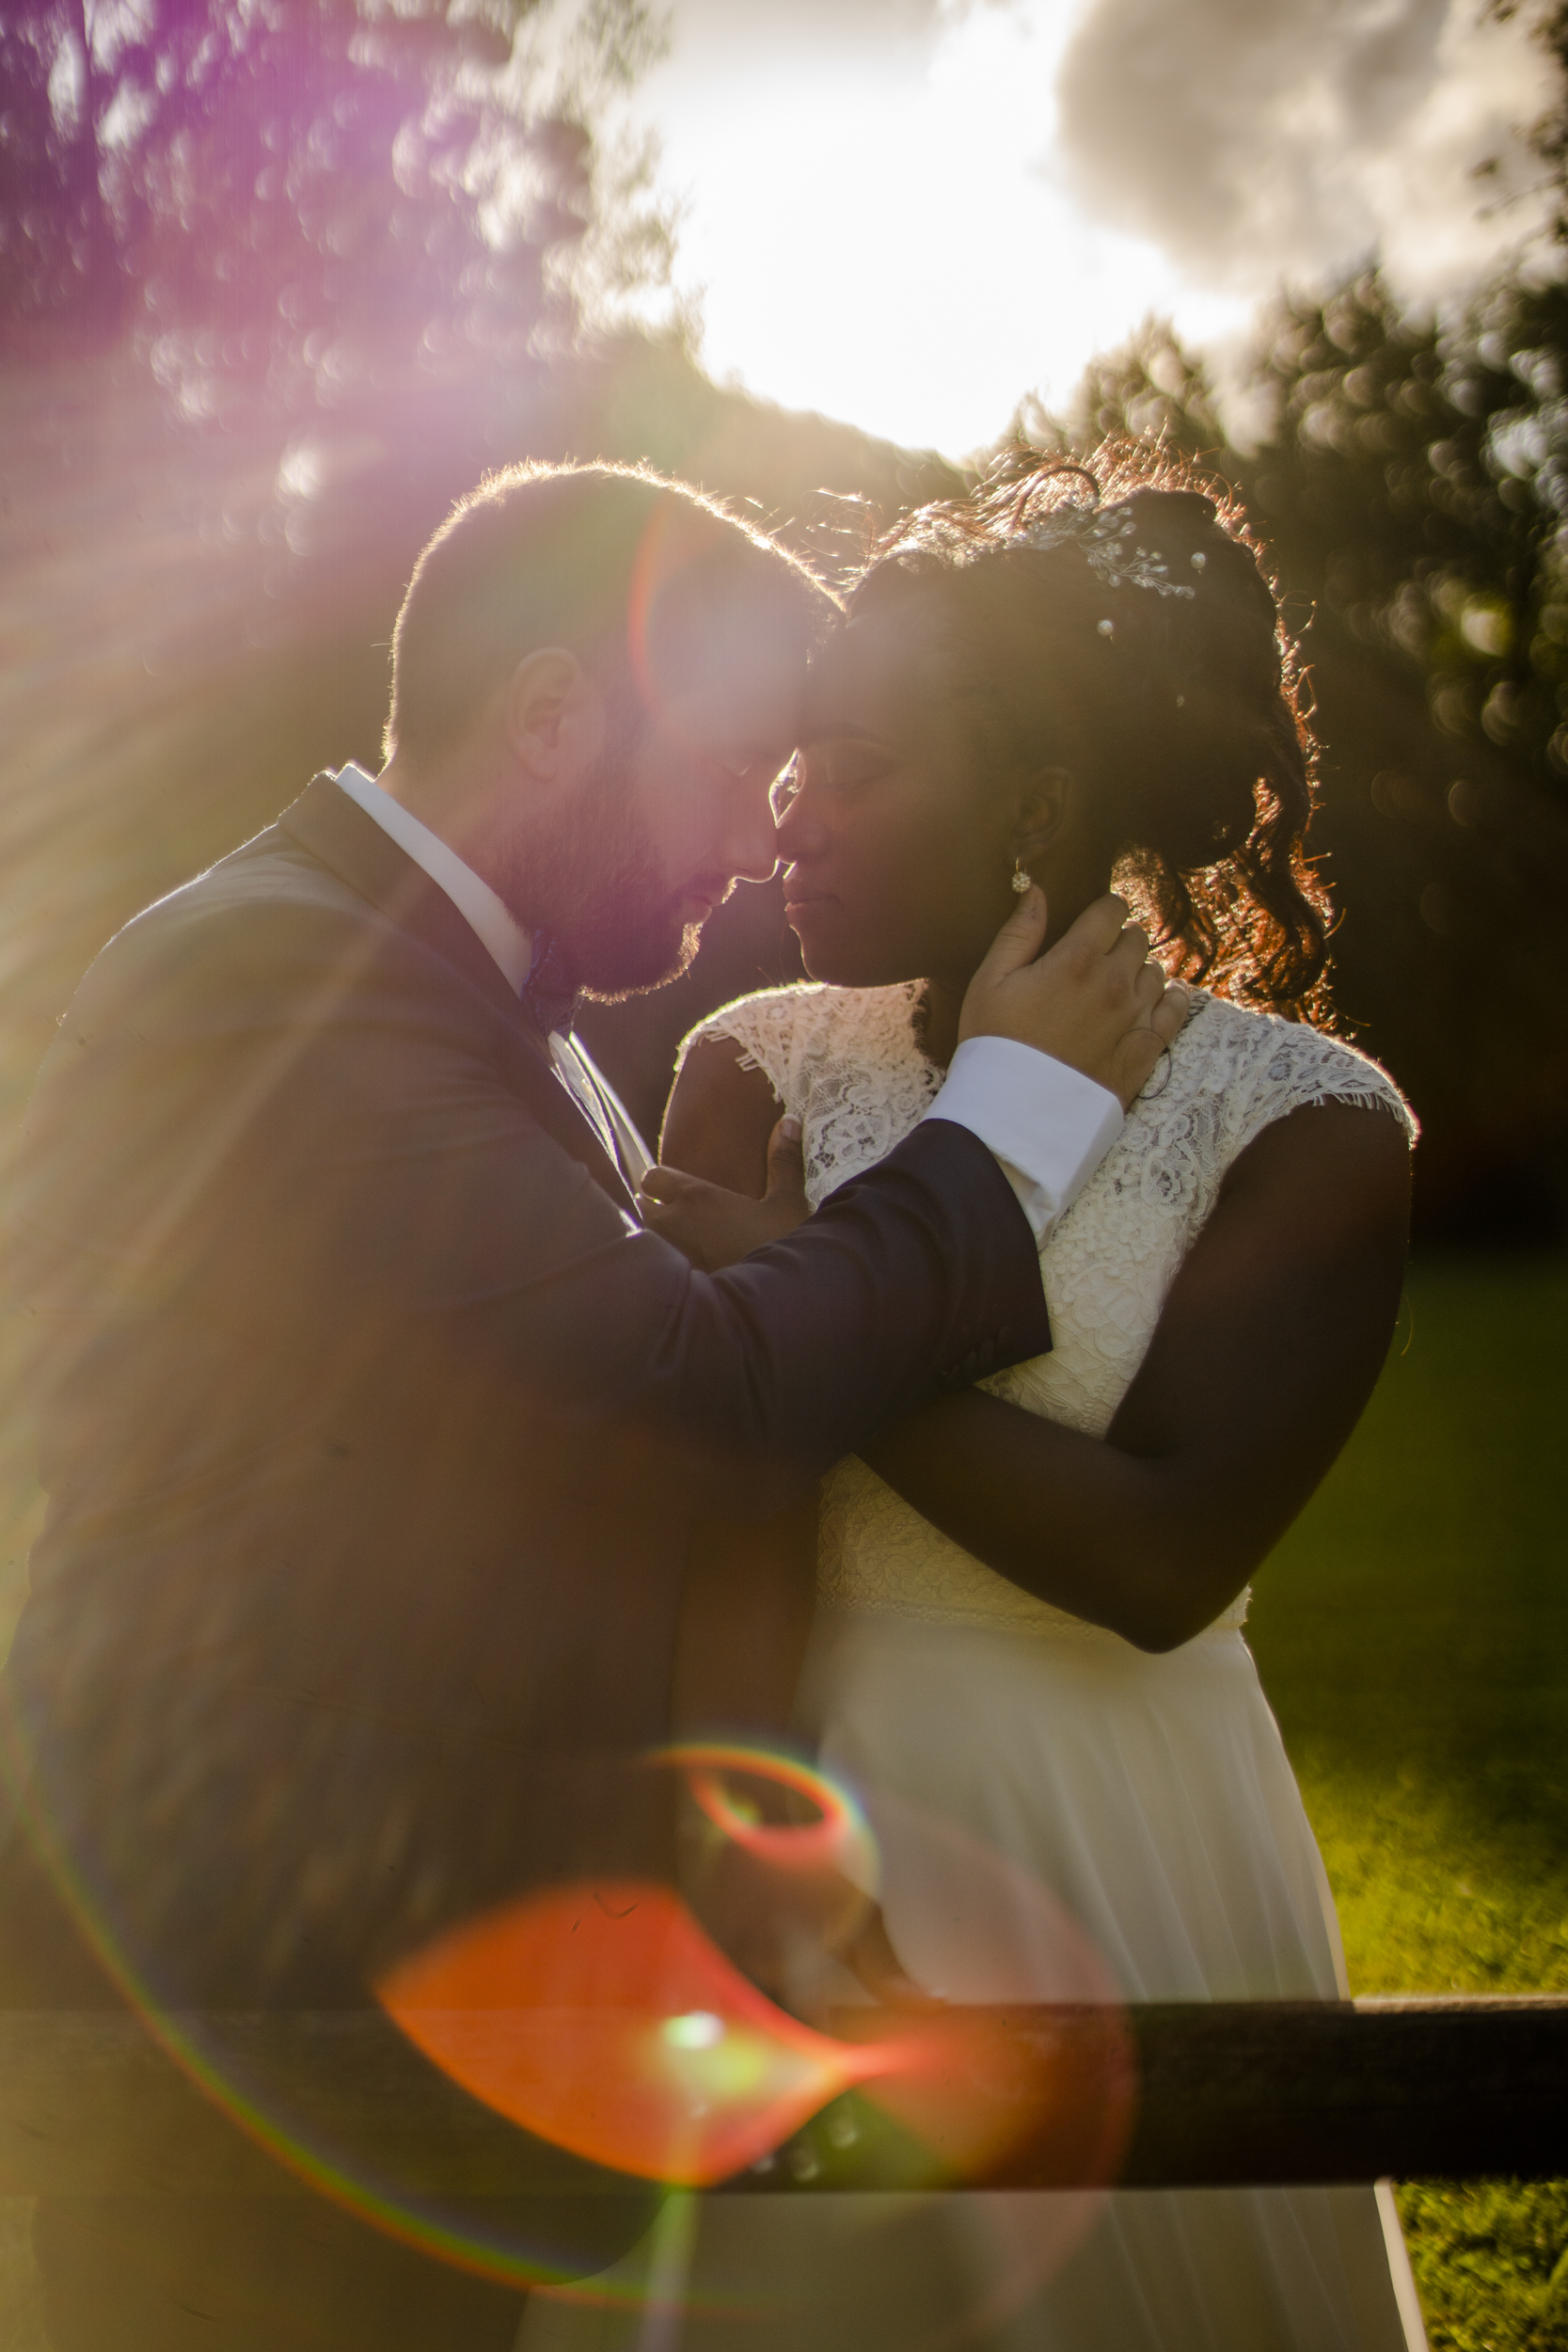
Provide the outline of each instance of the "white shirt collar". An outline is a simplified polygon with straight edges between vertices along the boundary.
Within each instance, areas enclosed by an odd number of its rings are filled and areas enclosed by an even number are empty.
[[[351,762],[337,772],[336,784],[427,874],[451,900],[483,944],[515,993],[520,993],[533,966],[531,935],[518,924],[496,892],[447,844],[358,765]]]

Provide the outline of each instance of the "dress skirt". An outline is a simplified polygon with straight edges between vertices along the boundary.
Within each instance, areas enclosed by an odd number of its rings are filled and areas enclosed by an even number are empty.
[[[803,1687],[807,1721],[825,1769],[859,1794],[879,1838],[883,1908],[895,1950],[916,1979],[958,2001],[1081,1998],[1085,1964],[1126,2001],[1343,1997],[1344,1964],[1326,1880],[1287,1756],[1241,1631],[1220,1627],[1159,1658],[1088,1626],[1037,1630],[821,1608]],[[968,2344],[997,2352],[1416,2352],[1425,2335],[1390,2193],[1383,2187],[704,2199],[624,2265],[612,2283],[620,2309],[534,2304],[519,2342],[527,2352],[927,2352]],[[634,2312],[639,2264],[660,2270],[659,2308]]]

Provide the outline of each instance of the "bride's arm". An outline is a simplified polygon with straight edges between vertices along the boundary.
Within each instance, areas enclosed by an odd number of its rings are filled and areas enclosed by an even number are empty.
[[[715,1271],[793,1230],[806,1216],[799,1120],[783,1118],[771,1084],[759,1067],[741,1067],[740,1047],[730,1038],[717,1035],[699,1037],[686,1056],[667,1110],[660,1139],[660,1162],[644,1179],[638,1200],[645,1224],[682,1249],[696,1265]]]
[[[687,1053],[667,1106],[659,1142],[659,1162],[760,1202],[766,1191],[768,1143],[782,1110],[767,1074],[757,1066],[742,1067],[742,1048],[735,1040],[719,1034],[698,1036]]]
[[[816,1572],[817,1497],[815,1490],[785,1512],[761,1524],[707,1520],[693,1534],[677,1657],[673,1715],[678,1736],[717,1736],[767,1746],[790,1741],[796,1692],[812,1623]],[[705,1036],[687,1055],[669,1106],[660,1140],[660,1162],[721,1188],[686,1230],[679,1210],[648,1198],[643,1210],[696,1258],[724,1264],[804,1216],[798,1141],[782,1153],[775,1139],[780,1105],[763,1072],[742,1068],[734,1040]],[[839,1925],[838,1953],[876,2000],[903,2006],[923,2000],[888,1939],[879,1905],[851,1902]],[[738,1947],[758,1980],[768,1986],[776,1973],[768,1962],[768,1922],[746,1919]]]
[[[673,1718],[679,1737],[720,1737],[770,1746],[788,1737],[812,1616],[816,1587],[817,1498],[816,1490],[764,1522],[703,1521],[695,1530],[689,1554],[676,1662]]]
[[[795,1692],[810,1630],[816,1557],[816,1492],[769,1521],[740,1525],[713,1521],[699,1530],[691,1549],[677,1665],[673,1724],[677,1738],[715,1739],[763,1748],[792,1747]],[[685,1885],[699,1915],[730,1956],[774,1997],[813,2016],[811,1987],[800,1979],[800,1945],[838,1956],[878,2002],[926,2007],[929,1999],[908,1976],[888,1936],[880,1908],[829,1863],[803,1872],[746,1866],[744,1855],[731,1847],[724,1868]]]
[[[816,1543],[816,1489],[798,1504],[764,1522],[705,1521],[693,1534],[677,1660],[674,1714],[679,1731],[775,1742],[788,1732],[815,1596]],[[660,1142],[661,1160],[716,1185],[753,1220],[760,1216],[767,1181],[768,1141],[781,1111],[764,1073],[740,1067],[740,1047],[731,1039],[702,1036],[688,1052],[668,1109]],[[706,1237],[722,1263],[729,1259],[711,1223]],[[741,1250],[755,1245],[748,1231]]]
[[[872,1468],[923,1514],[978,1558],[1033,1594],[1154,1652],[1174,1647],[1200,1630],[1234,1597],[1310,1496],[1350,1434],[1374,1385],[1391,1337],[1402,1286],[1408,1219],[1408,1145],[1386,1111],[1335,1103],[1299,1109],[1270,1126],[1234,1162],[1216,1208],[1176,1279],[1145,1360],[1101,1442],[974,1391],[919,1412],[864,1450]]]

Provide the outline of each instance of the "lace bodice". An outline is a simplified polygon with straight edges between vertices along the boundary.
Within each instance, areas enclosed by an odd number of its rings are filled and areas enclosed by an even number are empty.
[[[1415,1120],[1390,1078],[1367,1057],[1322,1032],[1199,993],[1161,1078],[1133,1104],[1117,1141],[1041,1247],[1041,1269],[1054,1343],[1051,1353],[990,1377],[983,1385],[1013,1403],[1096,1437],[1103,1435],[1145,1355],[1176,1272],[1212,1210],[1227,1168],[1268,1123],[1301,1106],[1335,1099],[1387,1108],[1414,1137]],[[732,1039],[803,1126],[807,1195],[814,1207],[841,1183],[888,1153],[930,1105],[942,1078],[915,1042],[916,982],[862,992],[809,984],[756,993],[724,1008],[691,1035]],[[824,1485],[818,1582],[822,1597],[842,1607],[1114,1644],[1118,1638],[1048,1606],[989,1569],[924,1519],[857,1458],[839,1463]],[[1210,1630],[1244,1621],[1244,1593]]]

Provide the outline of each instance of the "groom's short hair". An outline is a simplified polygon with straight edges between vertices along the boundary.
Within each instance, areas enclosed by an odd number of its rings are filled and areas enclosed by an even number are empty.
[[[481,708],[529,652],[551,644],[572,649],[610,697],[647,700],[645,669],[678,660],[681,636],[720,600],[754,597],[766,625],[800,636],[802,655],[820,635],[835,602],[805,566],[767,535],[712,498],[641,466],[528,463],[488,476],[456,505],[417,561],[394,629],[385,750],[420,766],[439,757],[459,740]]]

